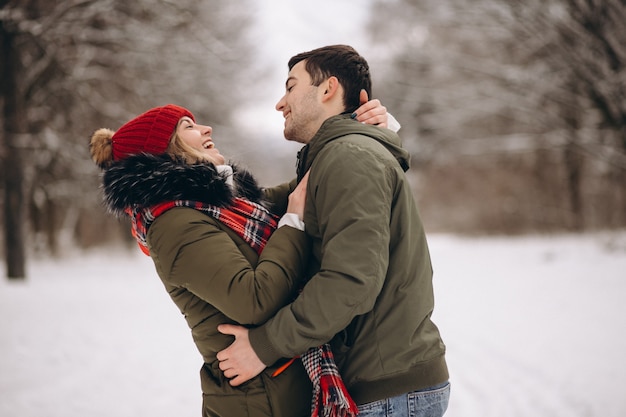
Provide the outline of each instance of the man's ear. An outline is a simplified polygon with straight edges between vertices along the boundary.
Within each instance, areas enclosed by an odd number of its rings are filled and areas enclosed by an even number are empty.
[[[334,98],[337,94],[340,89],[340,85],[338,80],[335,76],[331,76],[323,83],[324,91],[322,98],[322,102],[325,102]]]

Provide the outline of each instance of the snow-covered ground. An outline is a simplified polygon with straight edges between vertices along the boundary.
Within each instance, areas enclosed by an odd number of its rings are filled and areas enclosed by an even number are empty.
[[[548,417],[623,417],[626,413],[626,304],[626,232],[579,235],[508,238],[464,238],[436,234],[429,237],[435,271],[436,309],[434,317],[447,343],[453,393],[447,417]],[[200,416],[200,394],[198,376],[200,361],[183,318],[164,291],[149,258],[133,250],[85,253],[60,260],[34,260],[29,267],[29,278],[24,282],[10,282],[0,278],[0,417],[69,417]]]

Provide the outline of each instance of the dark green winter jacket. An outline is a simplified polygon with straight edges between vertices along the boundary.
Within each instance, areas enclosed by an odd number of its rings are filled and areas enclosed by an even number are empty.
[[[249,336],[253,347],[263,362],[269,365],[282,357],[300,354],[309,348],[330,341],[341,374],[356,403],[362,404],[446,382],[448,378],[444,344],[431,317],[434,307],[431,263],[425,234],[405,171],[409,166],[409,155],[401,146],[399,137],[391,131],[357,123],[344,114],[328,119],[308,145],[300,152],[299,177],[310,168],[304,219],[306,231],[313,239],[313,253],[316,263],[311,273],[312,277],[296,300],[263,325],[250,331]]]
[[[176,207],[157,217],[148,230],[147,241],[156,269],[167,291],[189,325],[193,339],[204,361],[200,374],[203,397],[203,416],[302,417],[310,415],[311,384],[301,363],[297,362],[275,378],[271,376],[281,361],[265,370],[262,374],[240,387],[231,387],[219,368],[216,353],[230,345],[234,338],[218,333],[217,326],[223,323],[236,323],[248,326],[260,325],[295,297],[304,277],[303,267],[309,256],[310,249],[309,240],[304,232],[287,226],[279,228],[270,238],[260,256],[239,236],[214,218],[192,208]],[[236,195],[261,203],[263,195],[253,178],[243,170],[235,170],[234,187],[227,186],[224,177],[211,165],[187,165],[162,156],[139,155],[118,163],[104,173],[104,189],[109,208],[118,214],[130,206],[149,206],[166,201],[190,199],[224,207]]]

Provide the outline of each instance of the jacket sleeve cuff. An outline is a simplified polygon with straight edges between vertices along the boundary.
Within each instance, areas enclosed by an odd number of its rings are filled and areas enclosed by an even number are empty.
[[[274,348],[269,339],[265,326],[249,329],[249,341],[253,349],[259,358],[266,366],[270,366],[283,357],[274,349]]]

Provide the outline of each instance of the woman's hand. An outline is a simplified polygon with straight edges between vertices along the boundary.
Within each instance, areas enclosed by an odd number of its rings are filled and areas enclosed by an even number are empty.
[[[308,170],[298,185],[294,190],[288,197],[289,203],[288,201],[287,213],[293,213],[297,214],[299,219],[303,220],[304,207],[306,200],[306,190],[308,182],[309,172]]]
[[[353,118],[362,123],[375,125],[387,128],[388,126],[388,116],[386,107],[384,107],[378,99],[368,100],[368,96],[366,90],[361,90],[360,97],[361,106],[352,114]]]

